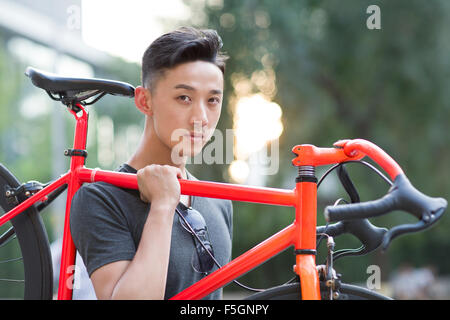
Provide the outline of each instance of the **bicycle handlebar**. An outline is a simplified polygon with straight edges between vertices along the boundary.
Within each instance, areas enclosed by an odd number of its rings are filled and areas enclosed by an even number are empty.
[[[334,143],[334,146],[337,147],[342,148],[345,154],[349,157],[355,157],[362,153],[368,156],[384,169],[390,176],[391,180],[395,180],[396,177],[401,174],[404,174],[400,166],[382,149],[373,143],[369,141],[362,139],[356,139],[350,140],[340,140]]]
[[[330,236],[335,237],[346,233],[350,233],[360,240],[363,245],[362,249],[355,251],[347,251],[353,255],[363,255],[373,251],[379,247],[382,242],[384,236],[389,229],[377,227],[372,224],[366,219],[359,219],[357,220],[351,220],[341,221],[331,225],[317,227],[316,231],[318,235],[325,233]]]
[[[396,226],[384,234],[382,244],[383,250],[386,250],[389,244],[393,239],[401,234],[415,232],[428,228],[441,218],[443,213],[447,206],[447,201],[442,198],[434,198],[427,196],[414,188],[405,175],[402,173],[397,175],[392,186],[389,190],[387,195],[377,200],[360,203],[355,203],[343,205],[326,207],[324,212],[325,218],[328,222],[335,222],[345,220],[363,219],[382,215],[395,210],[403,210],[413,215],[420,220],[418,223],[405,225]]]

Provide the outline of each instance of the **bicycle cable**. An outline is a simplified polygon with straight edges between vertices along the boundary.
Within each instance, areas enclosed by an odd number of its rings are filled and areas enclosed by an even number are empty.
[[[359,160],[348,160],[350,161],[343,162],[335,165],[328,169],[323,175],[318,182],[317,187],[318,188],[325,178],[327,176],[334,170],[343,165],[347,163],[358,163],[362,164],[366,166],[372,170],[377,174],[390,186],[394,185],[381,171],[376,168],[371,164],[365,161]],[[343,249],[335,251],[334,254],[333,260],[337,260],[337,259],[350,253],[357,253],[363,249],[364,245],[360,247],[355,249]],[[342,199],[347,203],[342,197],[335,202],[334,206],[338,204]],[[329,224],[327,222],[325,229],[322,234],[324,234],[326,234],[327,229]],[[318,242],[317,247],[319,246],[324,236],[322,235]]]
[[[393,183],[381,172],[371,164],[365,161],[359,160],[348,160],[350,161],[343,162],[335,165],[328,169],[322,176],[319,180],[317,184],[317,190],[320,186],[320,185],[327,176],[334,170],[343,165],[347,163],[359,163],[364,165],[371,169],[376,173],[391,186],[392,186]],[[347,203],[349,202],[342,198],[339,199],[334,202],[334,206],[335,206],[341,201],[343,201]],[[317,247],[319,246],[323,238],[323,236],[322,235],[318,242]],[[325,229],[323,232],[325,234],[329,224],[327,222]],[[354,250],[359,250],[360,248],[356,249]],[[349,250],[347,249],[341,249],[344,250]],[[335,253],[342,251],[340,250]]]
[[[214,263],[219,269],[223,267],[220,264],[211,253],[208,248],[206,248],[205,244],[200,239],[197,234],[190,225],[187,221],[185,217],[179,212],[178,208],[176,208],[176,212],[178,215],[183,221],[199,243],[200,243],[203,248],[214,262]],[[238,285],[247,290],[251,291],[260,292],[265,291],[265,289],[258,289],[249,287],[243,284],[242,284],[236,280],[233,280],[234,283]],[[207,275],[207,273],[204,274]]]
[[[317,190],[325,177],[330,173],[337,168],[345,163],[353,163],[355,162],[360,163],[368,167],[377,173],[381,177],[390,185],[392,185],[392,182],[376,168],[372,165],[364,161],[358,160],[352,160],[341,163],[335,165],[326,171],[324,175],[320,179],[317,184]],[[190,231],[203,248],[214,262],[214,263],[219,269],[223,267],[220,264],[211,253],[192,228],[185,218],[179,211],[176,207],[176,212],[178,215],[184,222]],[[265,291],[267,289],[258,289],[247,286],[241,283],[236,280],[233,280],[234,283],[243,288],[250,291],[259,292]],[[324,231],[321,235],[321,237],[318,242],[318,246],[322,240],[324,236],[330,236],[326,234],[329,224],[327,223]],[[290,283],[295,280],[299,276],[295,276],[283,284],[284,285]],[[348,203],[345,199],[341,198],[335,201],[336,206],[340,201],[344,201]]]
[[[343,162],[335,165],[328,169],[324,174],[319,180],[317,186],[318,189],[320,185],[325,178],[330,173],[334,170],[338,168],[340,166],[349,163],[359,163],[364,165],[371,169],[376,173],[384,180],[385,180],[388,185],[391,186],[394,184],[380,171],[371,164],[365,161],[359,160],[348,160],[350,161]]]
[[[372,170],[377,174],[390,186],[394,185],[383,173],[371,164],[365,161],[361,160],[351,160],[334,165],[325,172],[319,180],[317,184],[317,190],[321,184],[328,175],[334,170],[343,165],[347,163],[359,163],[364,165]],[[334,252],[333,259],[334,261],[342,255],[349,252],[358,252],[363,246],[356,249],[342,249]],[[325,230],[321,233],[320,232],[320,237],[316,246],[317,248],[325,236],[330,237],[326,232],[329,226],[328,221],[325,226]],[[283,285],[293,282],[298,276],[295,276],[289,280],[285,283]],[[334,205],[336,205],[341,201],[349,202],[342,198],[341,198],[336,201]]]
[[[325,228],[325,229],[321,234],[321,236],[318,241],[316,247],[319,247],[320,244],[325,235],[328,236],[329,236],[326,232],[329,226],[329,224],[327,221]],[[338,203],[342,201],[348,204],[348,200],[347,202],[344,198],[338,198],[340,199],[336,200],[333,206],[340,204]]]

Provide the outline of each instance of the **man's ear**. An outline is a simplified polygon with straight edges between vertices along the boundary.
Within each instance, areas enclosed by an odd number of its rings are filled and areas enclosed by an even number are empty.
[[[153,112],[151,104],[151,94],[149,90],[141,86],[137,86],[135,89],[135,97],[134,95],[136,107],[143,113],[148,116],[152,116]]]

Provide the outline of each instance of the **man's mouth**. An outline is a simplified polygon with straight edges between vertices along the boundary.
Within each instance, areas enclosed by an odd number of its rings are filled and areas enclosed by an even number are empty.
[[[185,135],[187,136],[192,140],[194,141],[203,140],[204,136],[204,134],[202,133],[192,133],[192,131],[189,135]]]

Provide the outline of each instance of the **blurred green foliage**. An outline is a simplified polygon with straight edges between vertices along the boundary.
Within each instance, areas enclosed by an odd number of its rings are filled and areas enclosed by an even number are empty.
[[[289,0],[279,1],[261,0],[231,1],[207,1],[207,24],[198,26],[216,29],[223,39],[224,49],[231,57],[227,65],[227,96],[233,95],[232,76],[240,72],[250,78],[254,70],[264,70],[269,65],[275,71],[277,92],[273,100],[282,107],[284,131],[280,139],[280,172],[270,179],[269,186],[278,187],[294,186],[295,170],[290,164],[292,147],[298,144],[309,143],[319,146],[330,146],[337,140],[347,138],[363,138],[374,142],[394,157],[404,169],[413,184],[426,194],[450,198],[450,135],[448,131],[450,120],[449,90],[450,70],[448,55],[450,43],[447,33],[450,27],[450,4],[446,1],[325,1]],[[447,232],[450,226],[448,214],[432,231],[406,236],[395,241],[386,254],[375,253],[359,258],[349,258],[337,263],[338,271],[343,273],[345,281],[362,281],[367,279],[366,269],[369,264],[381,264],[383,280],[402,263],[409,263],[416,266],[433,265],[441,275],[450,273],[450,260],[446,255],[450,248],[450,242]],[[236,256],[289,223],[293,217],[292,209],[234,203],[234,218],[235,228],[233,250]],[[281,283],[290,278],[294,260],[291,249],[284,253],[245,277],[248,282],[257,286]],[[349,171],[364,201],[382,196],[389,188],[384,182],[366,169],[351,165]],[[377,4],[381,10],[381,30],[369,30],[366,26],[367,6]],[[337,192],[319,191],[318,222],[323,223],[322,213],[324,206],[345,195],[341,187]],[[386,217],[374,219],[374,224],[391,227],[395,224],[413,222],[410,217],[399,211]],[[358,243],[351,237],[337,240],[337,248],[358,247]],[[201,177],[211,179],[210,172],[198,171]]]

